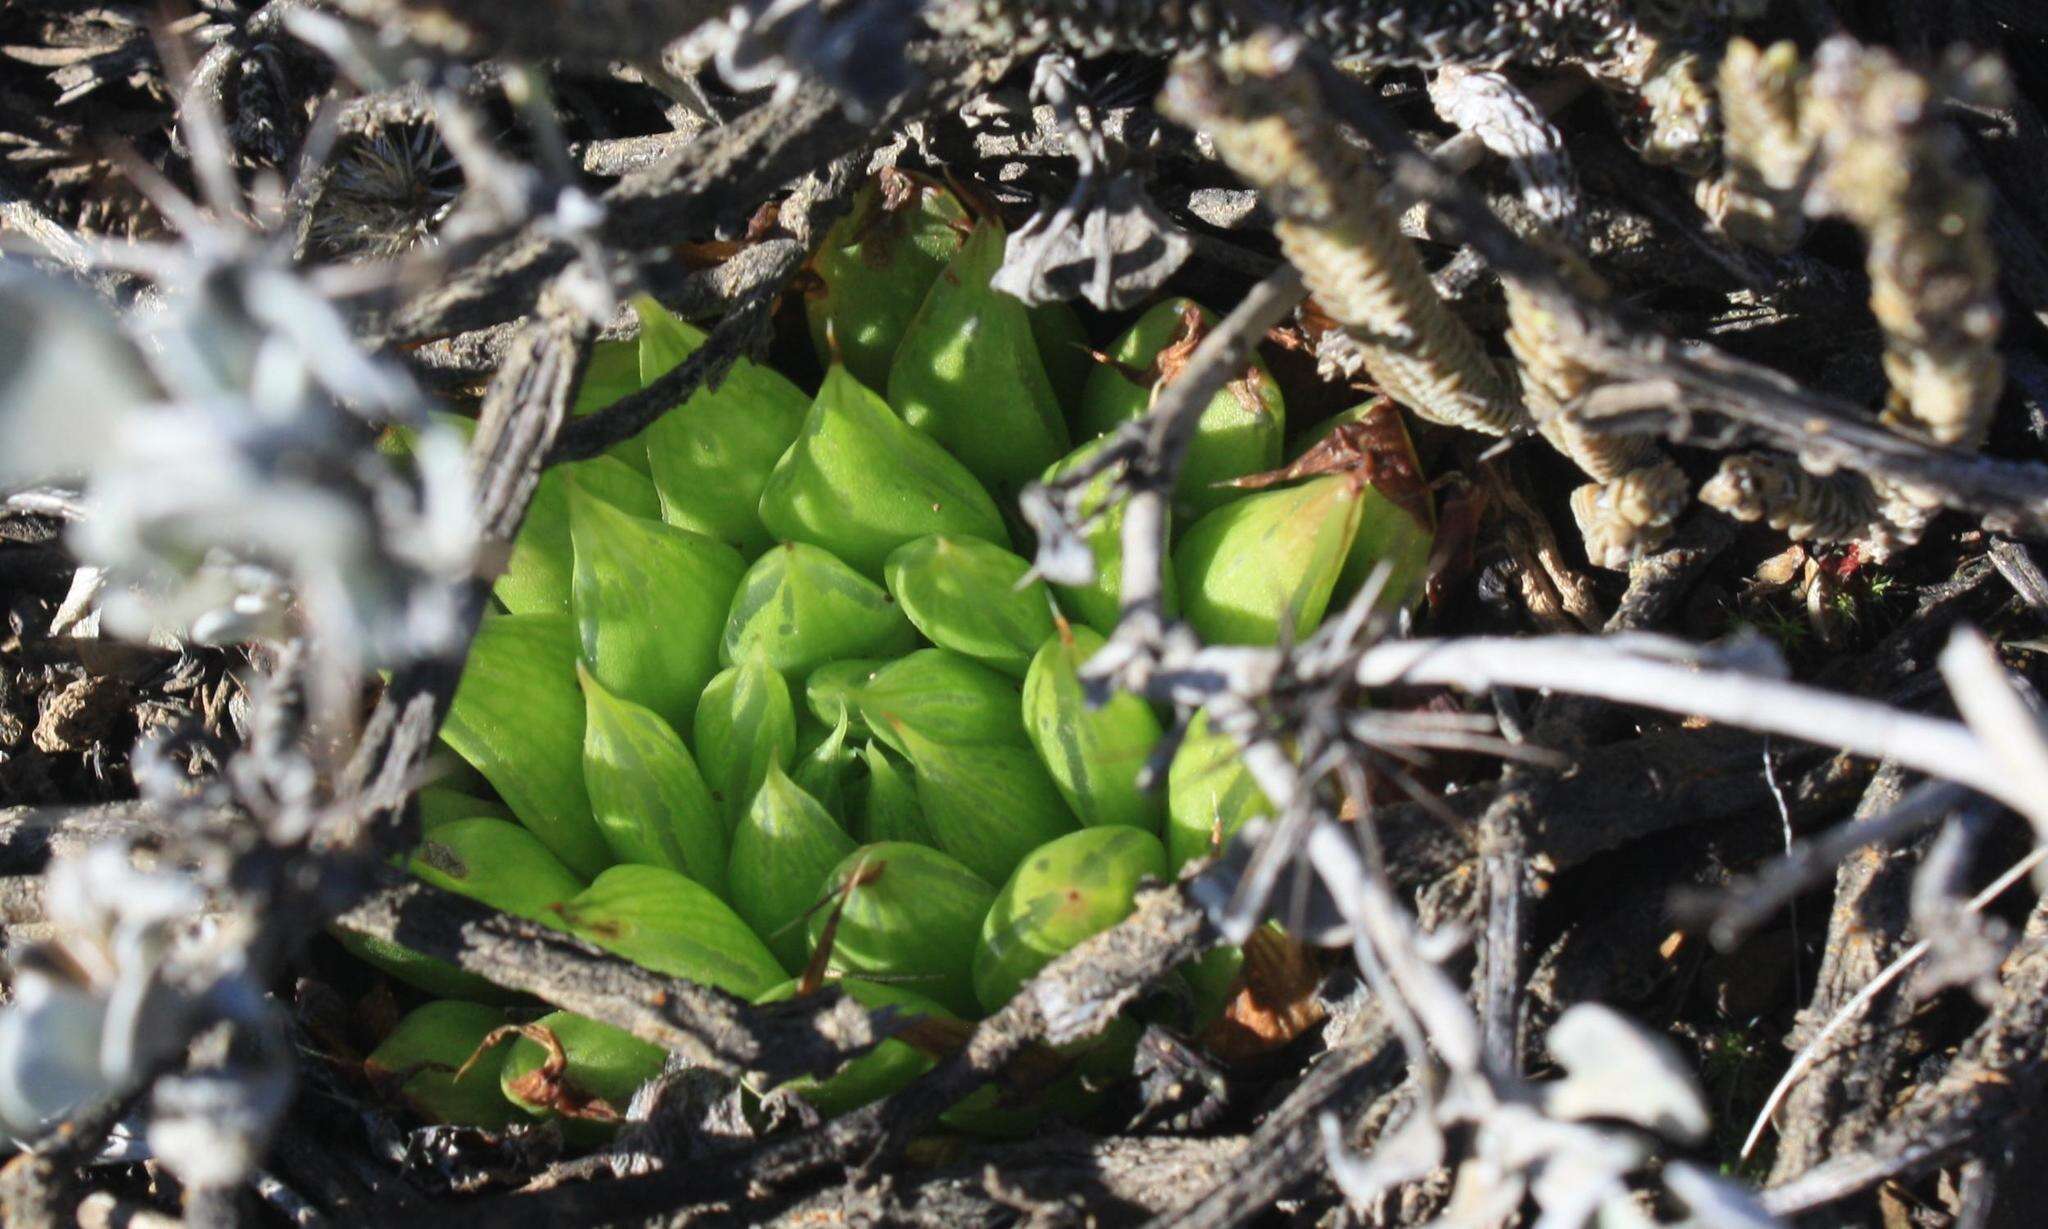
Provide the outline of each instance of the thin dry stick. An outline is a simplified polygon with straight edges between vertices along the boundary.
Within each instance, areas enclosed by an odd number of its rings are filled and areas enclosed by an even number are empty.
[[[1922,939],[1914,944],[1845,1004],[1798,1054],[1767,1098],[1744,1143],[1739,1156],[1747,1160],[1784,1098],[1819,1058],[1823,1043],[1853,1020],[1883,991],[1931,950],[1930,941]],[[2048,859],[2048,845],[2029,853],[1966,903],[1965,912],[1976,913]]]
[[[1494,686],[1558,690],[1687,715],[1840,748],[1964,784],[2025,814],[2048,808],[2048,798],[2019,786],[2006,760],[1964,725],[1748,672],[1700,667],[1695,647],[1664,637],[1632,635],[1600,639],[1573,637],[1500,638],[1476,637],[1453,641],[1394,641],[1371,647],[1360,658],[1356,676],[1363,685],[1444,685],[1479,694]]]
[[[1958,627],[1939,659],[1939,669],[1954,698],[1960,715],[1983,743],[2016,797],[2033,800],[2031,805],[2013,804],[2034,826],[2037,842],[2048,845],[2048,738],[2036,713],[2011,683],[1992,646],[1974,628]]]

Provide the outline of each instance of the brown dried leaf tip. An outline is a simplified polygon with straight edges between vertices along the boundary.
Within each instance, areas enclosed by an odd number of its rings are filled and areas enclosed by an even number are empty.
[[[1202,1043],[1213,1055],[1227,1062],[1241,1062],[1282,1047],[1323,1021],[1327,1013],[1315,994],[1323,976],[1313,951],[1299,939],[1268,929],[1256,930],[1243,945],[1244,961],[1223,1014],[1202,1034]]]
[[[1358,483],[1369,484],[1425,526],[1434,522],[1433,504],[1407,432],[1393,403],[1383,397],[1368,405],[1359,419],[1338,425],[1287,466],[1234,479],[1228,485],[1248,489],[1258,489],[1323,474],[1338,473],[1354,475]]]
[[[540,1066],[508,1083],[505,1091],[522,1101],[542,1107],[566,1118],[615,1123],[624,1119],[620,1111],[602,1098],[583,1090],[565,1077],[568,1059],[562,1044],[550,1029],[536,1024],[503,1026],[490,1032],[456,1073],[456,1081],[463,1079],[482,1055],[504,1040],[517,1035],[532,1041],[544,1048],[545,1056]]]

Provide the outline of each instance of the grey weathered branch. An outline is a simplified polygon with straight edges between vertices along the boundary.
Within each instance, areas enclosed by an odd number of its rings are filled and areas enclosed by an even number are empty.
[[[754,1008],[714,989],[649,971],[555,929],[503,915],[480,904],[387,871],[375,893],[334,919],[340,930],[389,942],[440,959],[506,988],[530,993],[556,1006],[619,1027],[698,1064],[734,1075],[756,1073],[774,1084],[811,1072],[828,1070],[868,1050],[885,1035],[854,1001],[830,991],[778,1006]]]

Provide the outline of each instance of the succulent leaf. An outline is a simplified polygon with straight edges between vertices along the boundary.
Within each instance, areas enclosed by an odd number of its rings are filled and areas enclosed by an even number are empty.
[[[731,545],[750,558],[768,548],[772,540],[758,513],[759,496],[777,462],[797,437],[811,399],[784,376],[743,357],[736,360],[715,388],[700,387],[687,401],[661,415],[643,434],[653,484],[659,495],[661,517],[669,524]],[[674,317],[645,295],[633,303],[641,322],[639,353],[641,375],[648,384],[668,372],[704,344],[706,333]]]
[[[430,786],[420,790],[415,799],[418,808],[421,833],[428,834],[441,825],[457,820],[478,817],[489,817],[512,821],[514,816],[503,804],[448,787]]]
[[[1096,564],[1094,581],[1084,586],[1052,586],[1060,607],[1074,618],[1107,637],[1114,629],[1121,613],[1122,583],[1122,530],[1125,501],[1112,501],[1112,474],[1104,473],[1091,480],[1083,492],[1082,513],[1095,519],[1085,538]],[[1082,444],[1047,470],[1043,479],[1050,483],[1073,471],[1106,443],[1099,439]],[[1178,588],[1173,567],[1162,568],[1162,600],[1167,616],[1178,614]]]
[[[1274,814],[1272,805],[1243,764],[1239,747],[1229,735],[1208,728],[1206,713],[1197,712],[1168,769],[1168,850],[1174,870],[1220,849],[1250,817]]]
[[[802,679],[821,664],[846,658],[888,658],[909,650],[916,644],[916,632],[888,592],[822,548],[792,541],[770,549],[748,569],[733,598],[722,641],[723,660],[730,664],[758,655],[792,680]]]
[[[984,920],[972,971],[980,1005],[990,1012],[1000,1009],[1021,985],[1052,960],[1088,938],[1117,924],[1131,913],[1138,884],[1146,878],[1163,879],[1166,875],[1166,852],[1153,834],[1117,824],[1087,829],[1053,840],[1030,854],[1004,884]]]
[[[1039,645],[1052,633],[1054,614],[1047,588],[1041,580],[1029,579],[1030,563],[1006,549],[977,539],[932,535],[905,544],[888,556],[884,574],[890,592],[919,631],[936,645],[947,648],[1021,679]]]
[[[984,220],[933,285],[908,330],[891,365],[887,394],[906,422],[939,441],[1000,498],[1009,499],[1068,448],[1067,428],[1023,303],[988,284],[1003,260],[1005,237],[998,223]]]
[[[483,774],[521,823],[535,834],[569,869],[584,877],[593,876],[613,861],[611,853],[592,814],[582,772],[584,702],[576,680],[576,634],[567,615],[486,615],[479,628],[440,737]]]
[[[592,674],[616,695],[653,710],[677,729],[688,728],[699,696],[719,667],[719,645],[725,617],[746,566],[736,550],[709,537],[624,513],[596,499],[572,495],[571,526],[576,558],[573,602],[583,654]]]
[[[800,755],[790,775],[795,784],[819,803],[842,826],[847,815],[852,776],[859,755],[848,742],[851,719],[843,712],[823,739]]]
[[[856,697],[861,713],[875,736],[900,754],[908,754],[900,729],[907,728],[934,742],[953,745],[988,743],[1020,747],[1030,746],[1020,713],[1021,696],[1015,682],[961,655],[942,649],[925,649],[910,653],[878,669]]]
[[[888,663],[878,659],[850,659],[829,663],[814,670],[806,681],[806,706],[814,719],[828,727],[835,726],[843,716],[849,720],[849,736],[864,737],[868,732],[858,708],[859,693],[876,671]]]
[[[574,571],[570,520],[571,486],[634,516],[658,517],[660,506],[653,485],[644,474],[609,456],[552,468],[542,472],[520,530],[511,547],[504,572],[494,581],[493,592],[511,613],[570,613]]]
[[[864,574],[878,579],[891,550],[927,534],[950,533],[1007,545],[1010,539],[996,504],[972,473],[929,436],[906,426],[877,394],[837,365],[830,370],[796,440],[778,461],[760,497],[760,518],[775,537],[822,547]]]
[[[1193,520],[1241,496],[1241,492],[1221,483],[1270,470],[1280,463],[1285,432],[1285,413],[1281,390],[1256,355],[1243,373],[1213,396],[1201,415],[1184,457],[1175,494],[1176,511]],[[1169,299],[1148,310],[1110,349],[1107,362],[1097,365],[1089,375],[1077,412],[1077,434],[1085,438],[1104,435],[1148,412],[1159,391],[1176,379],[1199,338],[1214,324],[1214,316],[1188,299]]]
[[[828,874],[856,845],[825,809],[779,769],[772,769],[735,834],[728,876],[731,904],[791,974],[801,970],[808,954],[804,918],[822,899]]]
[[[708,985],[749,999],[762,993],[786,977],[773,955],[735,911],[703,886],[681,874],[658,867],[623,865],[604,871],[583,892],[555,907],[565,928],[574,935],[649,969]]]
[[[619,862],[658,866],[684,873],[715,892],[723,895],[728,829],[696,763],[674,728],[650,709],[614,695],[579,663],[579,675],[587,700],[583,769],[596,821]]]
[[[506,1100],[532,1116],[560,1119],[565,1136],[576,1145],[601,1142],[615,1133],[636,1091],[661,1073],[668,1057],[664,1050],[613,1026],[559,1010],[518,1029],[502,1060],[498,1085]]]
[[[1059,405],[1072,406],[1078,403],[1095,364],[1087,331],[1078,314],[1067,302],[1054,301],[1028,308],[1028,316],[1035,343]]]
[[[901,721],[890,727],[914,769],[919,805],[939,847],[991,883],[1001,881],[1036,847],[1079,826],[1037,756],[1028,747],[939,743]]]
[[[589,360],[570,411],[572,415],[581,416],[606,408],[642,388],[638,340],[627,339],[600,339],[592,344]],[[643,475],[649,474],[650,464],[643,436],[634,436],[613,445],[603,454],[622,462]]]
[[[551,905],[580,893],[585,883],[565,866],[529,831],[512,822],[488,817],[470,817],[438,824],[403,863],[415,878],[513,915],[551,925]],[[517,997],[475,974],[380,937],[339,931],[340,942],[359,957],[401,981],[438,996],[500,1001]]]
[[[729,831],[736,827],[772,767],[788,767],[795,755],[798,722],[787,685],[779,672],[762,660],[752,659],[722,671],[706,686],[696,714],[692,736],[699,765]]]
[[[812,341],[821,365],[842,361],[855,377],[875,391],[884,390],[895,353],[932,284],[962,243],[968,217],[956,198],[941,186],[903,174],[898,180],[866,185],[858,192],[848,215],[832,226],[811,265],[821,284],[820,292],[806,296],[805,307]]]
[[[1065,800],[1084,825],[1121,824],[1159,833],[1165,808],[1160,792],[1141,790],[1137,779],[1163,735],[1160,722],[1142,697],[1119,691],[1098,708],[1089,706],[1078,670],[1104,643],[1103,637],[1086,628],[1062,627],[1035,656],[1022,693],[1025,728]]]
[[[835,971],[904,987],[964,1015],[979,1015],[972,984],[972,963],[982,921],[995,897],[995,888],[959,861],[935,849],[900,841],[867,845],[846,856],[826,877],[824,891],[844,903],[838,914],[828,966]],[[833,917],[822,908],[810,915],[809,940],[816,947]]]
[[[781,1087],[804,1098],[824,1117],[833,1117],[894,1093],[934,1066],[934,1056],[907,1041],[891,1038],[826,1078],[802,1077]],[[909,1021],[922,1019],[959,1026],[959,1018],[925,995],[900,987],[850,977],[836,979],[831,983],[869,1011],[892,1008]],[[790,1000],[799,994],[799,982],[791,979],[760,998],[762,1004]]]
[[[936,845],[918,802],[914,781],[908,765],[902,765],[878,743],[870,742],[863,751],[868,773],[857,823],[857,835],[865,842],[903,841],[928,846]]]
[[[477,1062],[462,1070],[489,1035],[507,1022],[500,1008],[456,1000],[435,1000],[410,1011],[364,1060],[364,1072],[375,1082],[396,1080],[398,1093],[416,1115],[428,1122],[501,1130],[518,1118],[516,1109],[503,1095],[499,1085],[503,1054],[482,1055]]]
[[[1197,632],[1209,643],[1271,646],[1285,637],[1300,639],[1320,621],[1330,601],[1358,530],[1364,503],[1361,485],[1347,475],[1332,474],[1295,486],[1253,493],[1208,514],[1189,528],[1172,556],[1184,615]]]

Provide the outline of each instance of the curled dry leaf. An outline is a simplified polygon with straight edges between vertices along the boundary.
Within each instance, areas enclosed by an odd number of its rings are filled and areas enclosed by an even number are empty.
[[[486,1035],[476,1050],[455,1074],[459,1083],[482,1056],[502,1042],[514,1037],[523,1037],[541,1046],[546,1056],[537,1068],[508,1082],[507,1091],[524,1101],[566,1118],[615,1123],[622,1120],[622,1113],[606,1100],[580,1088],[567,1077],[568,1056],[561,1042],[552,1030],[536,1024],[502,1026]]]

